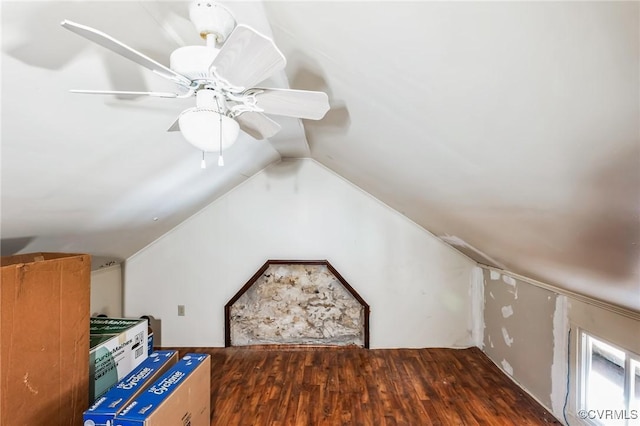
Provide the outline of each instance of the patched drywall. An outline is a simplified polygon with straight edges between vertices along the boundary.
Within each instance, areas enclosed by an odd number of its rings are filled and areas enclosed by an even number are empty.
[[[631,311],[520,276],[516,278],[493,268],[484,268],[484,313],[485,329],[483,350],[499,367],[526,391],[540,402],[559,419],[568,419],[570,424],[580,424],[584,422],[577,414],[577,382],[581,369],[577,361],[580,357],[579,337],[583,331],[591,333],[611,343],[640,354],[640,313]]]
[[[466,347],[473,345],[470,289],[475,263],[391,208],[312,160],[288,160],[272,166],[257,174],[128,260],[125,266],[125,316],[151,315],[162,320],[164,346],[224,346],[224,306],[268,259],[327,259],[371,307],[370,320],[370,348],[417,347]],[[177,305],[185,305],[185,316],[177,316]]]
[[[493,270],[484,270],[485,294],[484,319],[485,324],[484,337],[484,352],[510,376],[529,391],[547,407],[551,407],[552,380],[550,372],[554,361],[554,343],[553,324],[556,307],[556,295],[547,290],[519,281],[512,277]]]
[[[325,265],[291,264],[289,265],[270,265],[261,276],[230,308],[230,345],[237,346],[264,344],[304,344],[327,345],[350,345],[365,346],[364,307],[340,282]]]
[[[567,379],[569,372],[569,367],[568,363],[569,357],[569,341],[570,325],[568,315],[568,298],[564,295],[556,295],[556,305],[553,318],[553,363],[551,367],[551,371],[552,387],[550,396],[551,402],[551,410],[556,416],[560,417],[561,413],[563,418],[566,405],[567,391]]]

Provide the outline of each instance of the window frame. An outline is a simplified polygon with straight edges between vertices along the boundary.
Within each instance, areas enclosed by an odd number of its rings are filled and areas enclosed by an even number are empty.
[[[577,388],[577,412],[584,410],[591,410],[587,405],[588,390],[587,386],[592,365],[593,339],[605,344],[624,353],[624,370],[623,401],[624,405],[623,409],[628,417],[633,409],[632,405],[632,395],[635,391],[633,387],[635,378],[635,369],[631,367],[637,364],[640,368],[640,354],[634,352],[599,336],[599,335],[583,328],[578,328],[578,366],[577,370],[579,373],[576,382]],[[606,426],[606,424],[596,419],[585,418],[581,418],[586,424],[597,426]],[[630,425],[630,420],[637,420],[627,418],[623,424]]]

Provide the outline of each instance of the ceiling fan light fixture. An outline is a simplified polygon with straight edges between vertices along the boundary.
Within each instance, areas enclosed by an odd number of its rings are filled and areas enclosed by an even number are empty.
[[[249,135],[259,140],[270,138],[282,128],[278,123],[266,116],[270,114],[294,118],[321,119],[330,107],[326,93],[300,90],[253,87],[286,67],[286,59],[272,39],[245,25],[237,25],[232,13],[215,0],[191,0],[190,16],[199,33],[206,41],[206,46],[187,46],[176,49],[170,57],[170,68],[119,41],[107,34],[90,27],[66,20],[61,23],[63,27],[135,63],[180,86],[176,92],[107,91],[84,90],[76,91],[82,93],[117,95],[144,95],[168,98],[183,98],[196,97],[196,107],[183,111],[167,131],[180,131],[189,143],[204,152],[221,152],[236,141],[240,128]]]
[[[179,125],[181,133],[186,140],[200,150],[206,152],[219,152],[231,146],[237,140],[239,133],[239,124],[234,120],[213,110],[207,109],[195,108],[185,111],[179,118]]]

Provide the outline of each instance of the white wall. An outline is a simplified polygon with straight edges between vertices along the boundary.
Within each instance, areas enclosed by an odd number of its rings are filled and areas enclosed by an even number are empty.
[[[101,314],[105,314],[110,317],[122,317],[123,311],[122,271],[120,263],[104,268],[95,270],[91,272],[90,311],[92,315]]]
[[[372,348],[391,347],[465,347],[473,344],[470,287],[475,264],[403,216],[312,160],[285,160],[260,172],[125,262],[125,315],[133,317],[149,314],[163,320],[163,346],[224,346],[224,305],[268,259],[327,259],[371,306],[370,327]],[[177,304],[186,305],[185,317],[177,317]]]
[[[570,424],[583,424],[583,420],[577,418],[576,413],[579,337],[580,331],[586,331],[610,342],[640,354],[640,313],[630,311],[579,295],[556,289],[546,284],[509,275],[496,270],[484,270],[484,322],[485,326],[483,350],[504,372],[563,422],[566,417]],[[570,390],[567,395],[567,382]]]

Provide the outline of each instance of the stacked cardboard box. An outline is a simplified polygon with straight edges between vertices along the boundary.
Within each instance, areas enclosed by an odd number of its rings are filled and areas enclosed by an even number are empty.
[[[210,386],[211,364],[210,356],[205,354],[187,354],[116,416],[114,426],[149,426],[172,425],[210,426]]]
[[[166,371],[174,365],[178,359],[178,354],[176,350],[154,351],[149,357],[123,379],[118,384],[107,391],[104,395],[97,399],[93,405],[84,413],[84,425],[101,426],[112,426],[115,416],[124,408],[139,394],[148,387]]]
[[[93,402],[145,360],[148,355],[148,328],[147,321],[143,319],[97,318],[90,318],[90,342],[89,365],[90,369],[89,386],[89,401]]]

